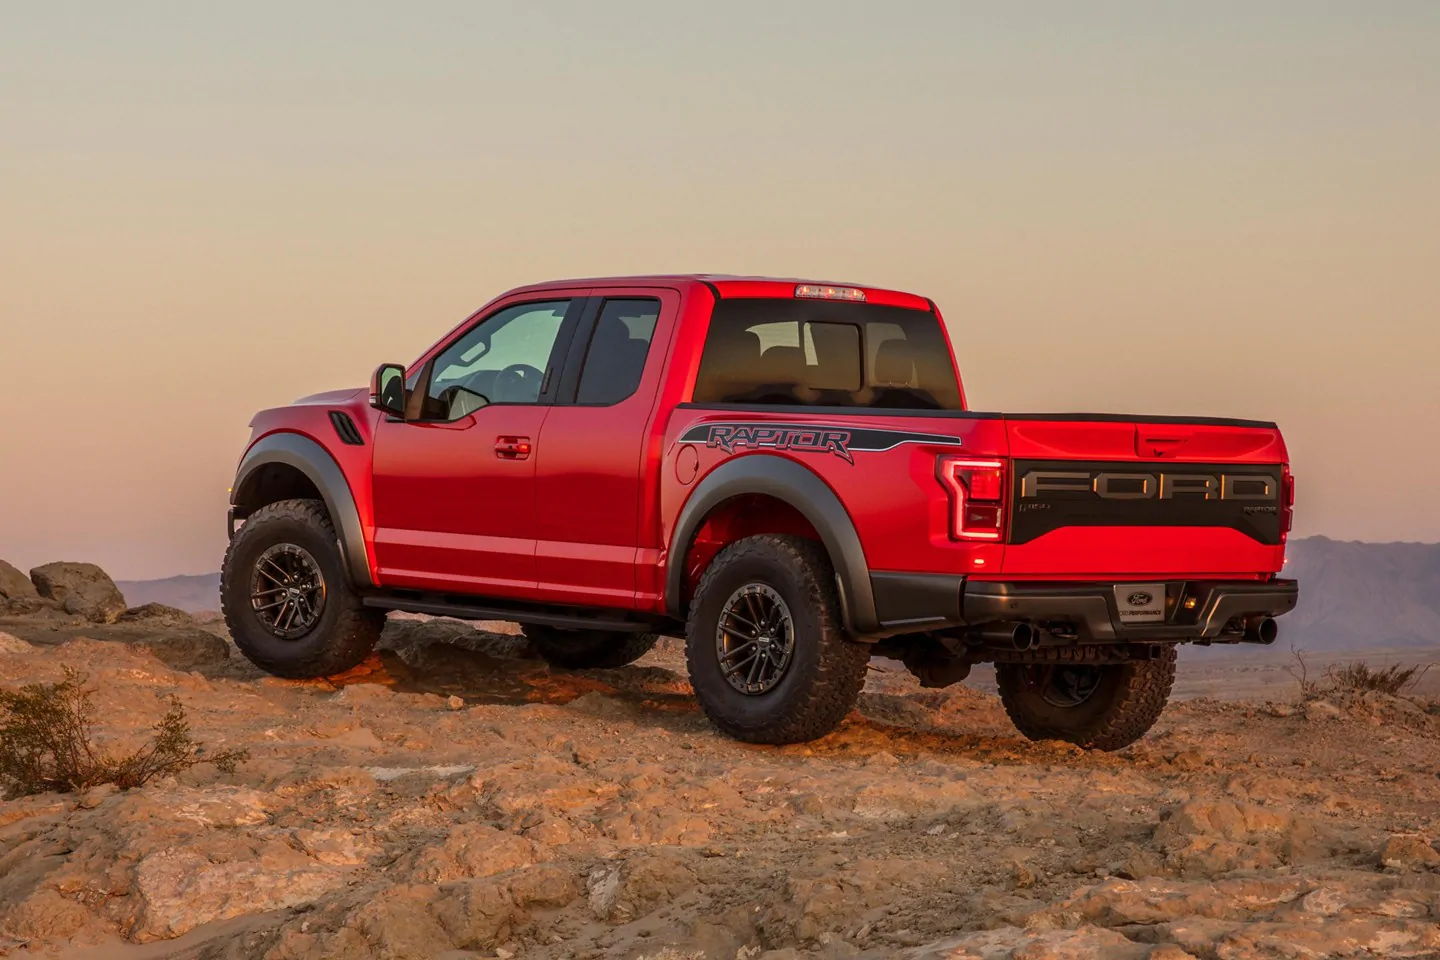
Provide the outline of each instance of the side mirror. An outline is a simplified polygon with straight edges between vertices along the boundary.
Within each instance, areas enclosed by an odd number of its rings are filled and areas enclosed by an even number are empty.
[[[406,410],[407,392],[405,386],[405,368],[399,364],[387,363],[379,366],[372,377],[370,393],[370,402],[371,406],[395,418],[404,419]]]

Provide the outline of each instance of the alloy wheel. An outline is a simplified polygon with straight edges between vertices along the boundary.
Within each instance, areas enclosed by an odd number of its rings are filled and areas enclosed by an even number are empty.
[[[720,616],[715,638],[716,652],[722,673],[733,688],[747,695],[756,696],[770,691],[782,680],[793,658],[795,642],[794,621],[784,599],[773,588],[761,583],[750,583],[736,590],[725,603]]]
[[[275,636],[282,639],[296,639],[308,633],[319,620],[324,610],[326,590],[323,574],[313,556],[303,548],[295,544],[281,543],[267,548],[256,561],[252,577],[250,600],[256,618]]]

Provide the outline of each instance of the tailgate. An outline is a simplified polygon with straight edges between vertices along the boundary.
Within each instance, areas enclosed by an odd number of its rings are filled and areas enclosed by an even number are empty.
[[[1275,424],[1248,421],[1181,418],[1136,418],[1090,415],[1038,415],[1006,418],[1013,473],[1004,575],[1039,579],[1259,577],[1280,571],[1289,521],[1289,483],[1285,445]]]

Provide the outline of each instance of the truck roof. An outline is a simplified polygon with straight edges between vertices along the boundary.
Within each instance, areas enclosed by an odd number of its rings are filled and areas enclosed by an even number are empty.
[[[915,294],[858,283],[841,283],[800,278],[782,278],[703,273],[685,274],[658,274],[564,279],[525,285],[510,292],[528,292],[580,286],[613,287],[656,285],[704,284],[722,298],[753,298],[794,297],[797,285],[809,285],[854,288],[864,291],[867,303],[918,309],[933,309],[933,304],[929,299]]]

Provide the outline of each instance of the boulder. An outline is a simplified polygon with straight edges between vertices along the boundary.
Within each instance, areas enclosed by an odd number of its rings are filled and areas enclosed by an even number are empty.
[[[423,848],[403,860],[398,869],[407,873],[413,883],[441,883],[456,880],[481,878],[531,866],[551,858],[547,849],[528,840],[496,829],[485,824],[467,823],[451,829],[443,841]]]
[[[39,594],[29,578],[16,568],[5,561],[0,560],[0,600],[14,600],[37,599]]]
[[[1436,851],[1427,837],[1414,834],[1390,835],[1379,854],[1379,859],[1382,866],[1388,868],[1402,870],[1432,868],[1440,866],[1440,854]]]
[[[594,868],[587,880],[588,905],[598,918],[614,923],[626,923],[645,915],[692,889],[697,883],[696,875],[676,853],[669,852],[653,856],[642,856],[614,865]]]
[[[117,618],[121,622],[148,621],[162,621],[166,623],[181,624],[191,624],[196,621],[190,614],[178,608],[158,603],[148,603],[139,606],[127,609]]]
[[[4,631],[0,631],[0,654],[19,654],[33,652],[34,648],[27,642]]]
[[[385,626],[380,644],[381,649],[392,649],[409,664],[420,660],[425,649],[431,647],[458,647],[470,652],[501,660],[534,657],[528,639],[520,634],[507,634],[478,629],[472,623],[446,618],[422,620],[403,618],[391,618]]]
[[[1211,877],[1237,870],[1268,869],[1284,864],[1313,863],[1332,855],[1335,839],[1322,822],[1293,814],[1282,807],[1218,800],[1191,800],[1163,812],[1152,837],[1165,856],[1166,868],[1191,878]]]
[[[293,907],[311,901],[345,884],[343,869],[320,863],[278,838],[262,839],[217,830],[188,845],[168,847],[146,855],[134,869],[133,894],[139,901],[139,908],[129,932],[130,939],[141,942],[174,938],[206,923],[264,911]]]
[[[134,642],[133,646],[137,649],[146,650],[171,669],[189,671],[226,662],[230,656],[230,646],[224,639],[197,629],[161,632]]]
[[[97,565],[85,563],[56,562],[32,569],[30,578],[41,597],[57,601],[68,614],[82,616],[96,623],[114,623],[125,610],[127,606],[123,596],[111,578]]]

